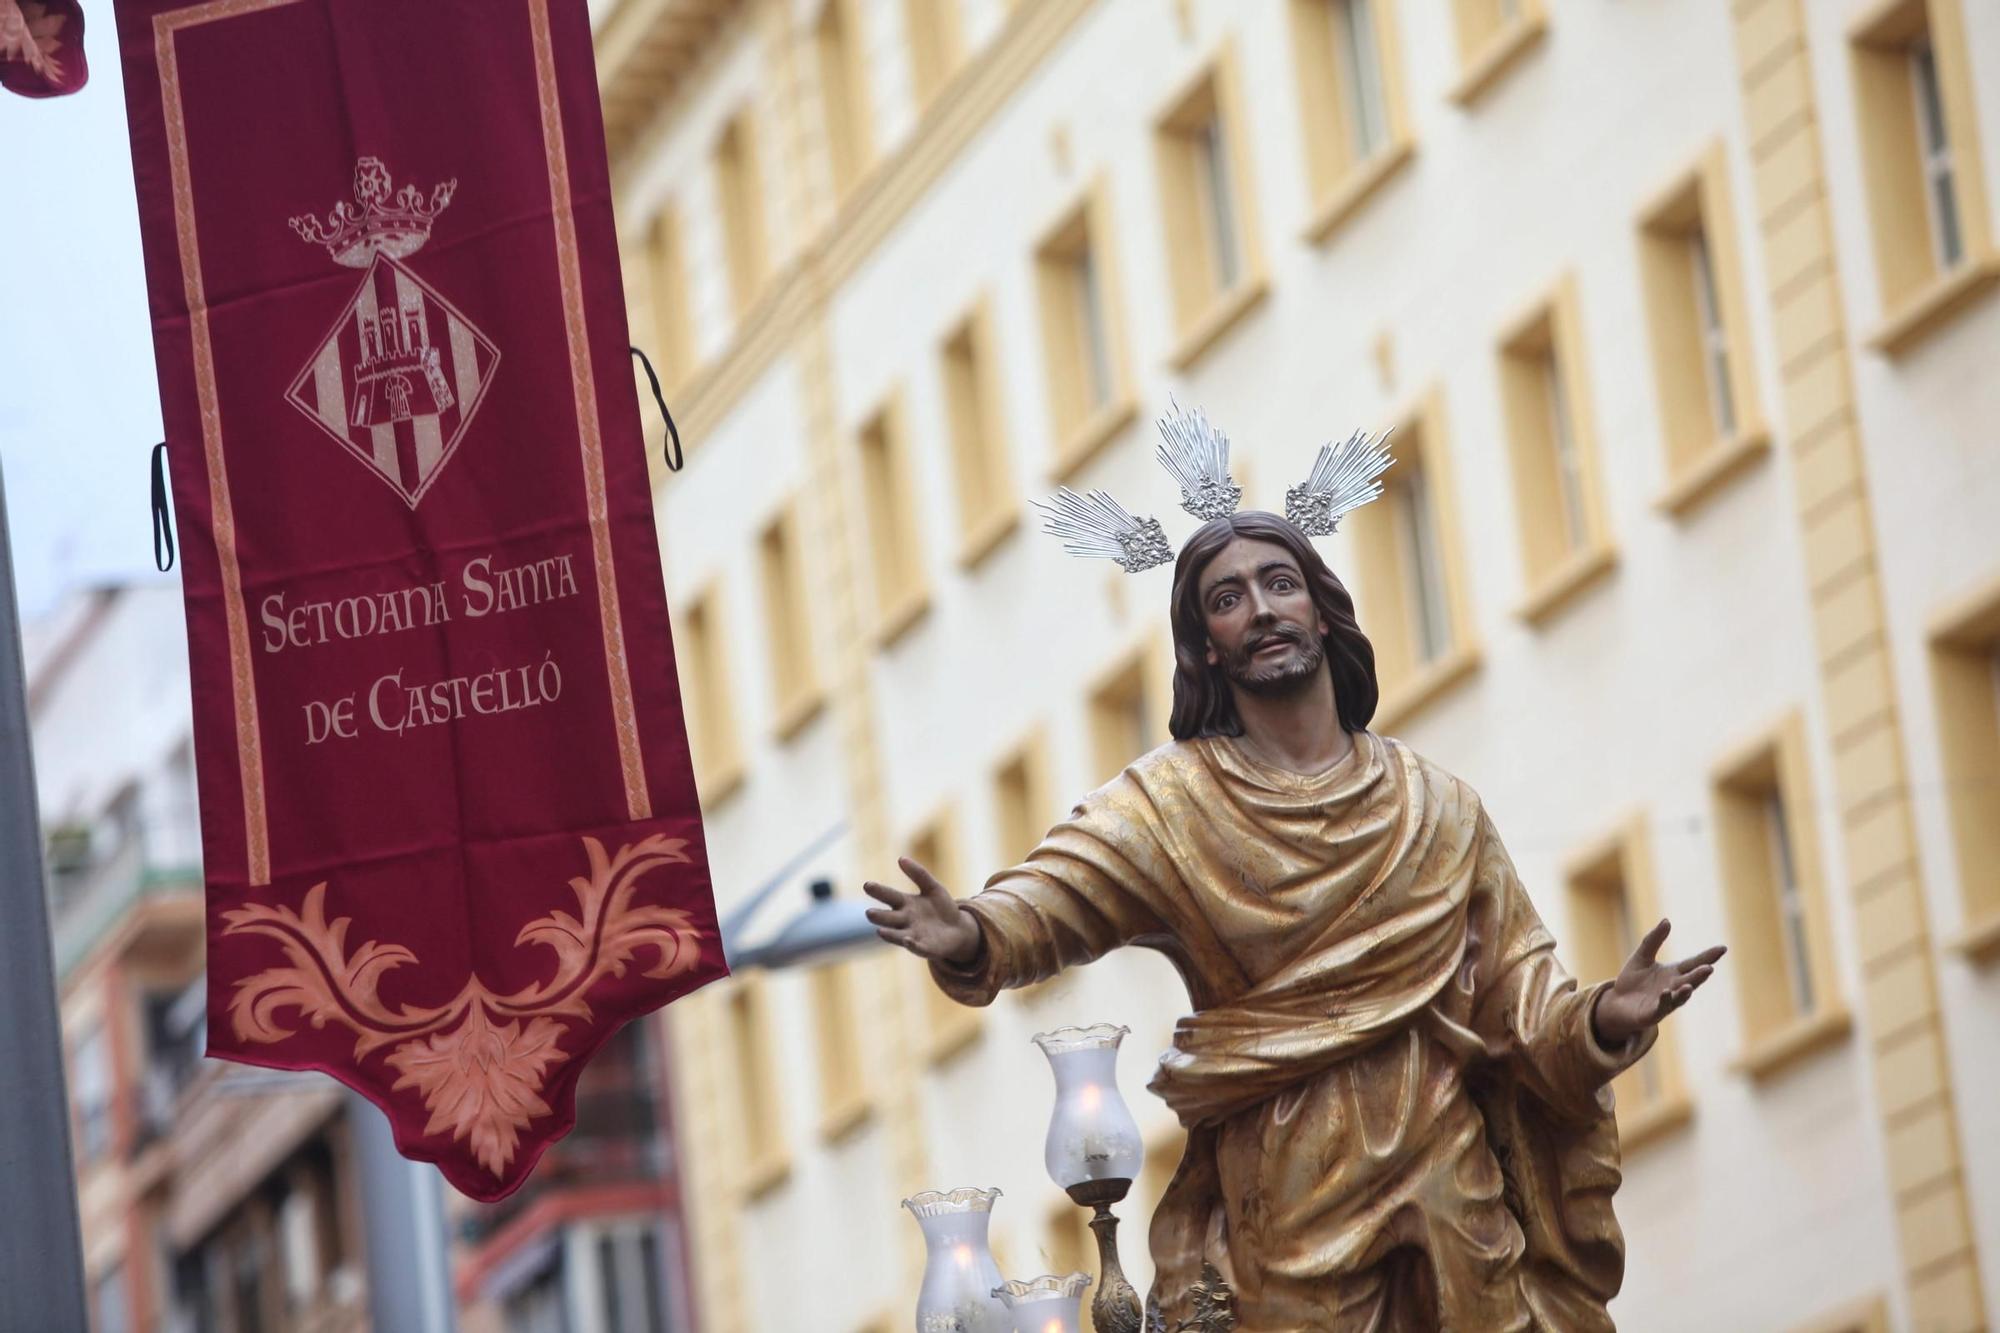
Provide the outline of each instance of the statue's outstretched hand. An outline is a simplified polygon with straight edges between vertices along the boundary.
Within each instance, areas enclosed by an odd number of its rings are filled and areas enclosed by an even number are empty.
[[[983,939],[976,919],[960,907],[952,895],[925,866],[906,856],[897,863],[919,890],[914,896],[874,881],[864,883],[865,892],[885,905],[865,913],[881,938],[928,960],[966,965],[978,958]]]
[[[1695,990],[1713,974],[1715,963],[1724,955],[1727,946],[1715,946],[1674,964],[1657,962],[1658,951],[1670,932],[1670,922],[1663,918],[1647,933],[1610,988],[1600,992],[1591,1021],[1598,1041],[1607,1048],[1617,1048],[1686,1003]]]

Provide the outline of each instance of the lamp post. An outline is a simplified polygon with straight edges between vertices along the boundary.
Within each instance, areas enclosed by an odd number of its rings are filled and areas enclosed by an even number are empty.
[[[10,1016],[0,1027],[0,1065],[9,1075],[0,1081],[0,1179],[5,1179],[10,1203],[0,1224],[0,1327],[82,1331],[86,1326],[82,1260],[60,1026],[41,855],[41,839],[3,480],[0,480],[0,938],[10,942],[9,956],[0,970],[0,1012]]]

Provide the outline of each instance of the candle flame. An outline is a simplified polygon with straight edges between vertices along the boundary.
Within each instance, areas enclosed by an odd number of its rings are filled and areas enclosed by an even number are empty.
[[[1052,1318],[1045,1326],[1043,1333],[1064,1333],[1063,1321],[1059,1318]]]
[[[1087,1084],[1081,1089],[1080,1098],[1083,1109],[1087,1112],[1094,1113],[1099,1110],[1103,1099],[1101,1087],[1094,1084]]]
[[[956,1247],[954,1254],[957,1262],[963,1268],[971,1268],[975,1259],[971,1245],[961,1244]]]

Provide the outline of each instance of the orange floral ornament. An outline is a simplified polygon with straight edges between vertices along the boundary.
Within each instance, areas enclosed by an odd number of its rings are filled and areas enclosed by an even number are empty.
[[[83,16],[75,0],[0,0],[0,85],[30,97],[55,96],[77,91],[88,78],[82,43]]]
[[[473,975],[450,1003],[436,1008],[393,1007],[378,995],[383,974],[418,959],[407,947],[370,940],[349,952],[346,940],[351,918],[326,919],[324,882],[308,890],[300,910],[256,903],[223,913],[227,934],[261,934],[280,941],[290,965],[270,968],[239,981],[228,1007],[234,1032],[242,1040],[273,1044],[295,1034],[278,1016],[288,1010],[318,1029],[335,1022],[356,1033],[355,1058],[393,1044],[386,1062],[401,1075],[393,1089],[416,1088],[431,1114],[426,1134],[449,1130],[497,1178],[515,1158],[521,1132],[531,1121],[553,1113],[543,1096],[549,1072],[566,1054],[558,1042],[569,1020],[590,1021],[586,993],[601,979],[621,976],[640,950],[651,950],[657,961],[643,975],[662,980],[687,972],[700,960],[702,935],[683,910],[633,902],[641,878],[662,865],[688,863],[685,840],[653,835],[610,856],[597,838],[582,839],[591,873],[570,880],[579,914],[555,911],[524,926],[514,943],[546,945],[558,959],[551,979],[507,995],[495,994]]]

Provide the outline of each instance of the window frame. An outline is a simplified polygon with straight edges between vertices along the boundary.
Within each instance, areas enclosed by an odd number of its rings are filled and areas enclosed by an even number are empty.
[[[739,324],[746,320],[766,288],[771,272],[767,209],[765,205],[765,179],[762,173],[762,145],[753,107],[746,106],[733,113],[717,136],[711,154],[727,281],[734,315]]]
[[[1170,654],[1163,653],[1155,635],[1127,647],[1090,679],[1084,698],[1094,788],[1114,780],[1132,762],[1167,740],[1171,701]],[[1145,712],[1141,729],[1151,733],[1140,737],[1141,749],[1125,757],[1106,773],[1106,758],[1113,746],[1111,715],[1136,703]],[[1169,674],[1162,676],[1163,658]]]
[[[1770,432],[1761,407],[1726,153],[1719,139],[1642,205],[1635,227],[1654,386],[1658,395],[1667,482],[1654,503],[1659,512],[1684,519],[1770,450]],[[1706,323],[1711,314],[1722,341],[1720,387],[1716,383],[1716,355]],[[1704,312],[1701,274],[1692,254],[1705,252],[1711,310]],[[1717,396],[1729,398],[1734,422],[1718,422],[1713,404]]]
[[[931,596],[921,510],[918,504],[904,393],[900,387],[890,392],[862,421],[851,436],[851,446],[858,454],[854,482],[860,489],[859,505],[873,619],[872,634],[877,649],[892,648],[929,610]],[[880,447],[879,465],[870,455]]]
[[[1963,925],[1950,946],[1976,964],[1990,965],[2000,957],[2000,572],[1931,618],[1926,639],[1953,856],[1956,860]]]
[[[964,63],[966,57],[964,19],[959,0],[903,0],[902,13],[910,69],[912,98],[919,113],[928,110]]]
[[[1650,823],[1644,812],[1634,812],[1601,838],[1572,854],[1563,864],[1562,875],[1567,911],[1567,946],[1578,976],[1585,986],[1616,976],[1651,924],[1662,917],[1653,855]],[[1640,1064],[1619,1074],[1613,1081],[1621,1150],[1630,1153],[1688,1123],[1694,1111],[1678,1044],[1678,1026],[1664,1022],[1654,1046]],[[1600,900],[1611,892],[1618,894],[1627,920],[1626,939],[1607,941]],[[1646,1091],[1646,1071],[1658,1081],[1652,1091]]]
[[[706,809],[722,803],[740,789],[747,771],[740,720],[729,671],[729,655],[723,606],[725,582],[720,575],[712,577],[693,595],[683,601],[674,635],[677,647],[676,658],[693,670],[692,689],[686,676],[681,679],[682,699],[695,705],[687,711],[695,721],[689,749],[697,788]]]
[[[1345,521],[1357,557],[1356,588],[1372,642],[1376,644],[1381,696],[1372,726],[1384,732],[1409,722],[1434,700],[1474,673],[1482,659],[1466,562],[1442,387],[1433,385],[1397,414],[1389,441],[1394,462],[1384,477],[1383,499],[1356,511]],[[1442,611],[1449,642],[1443,653],[1424,661],[1412,650],[1409,571],[1402,540],[1407,533],[1396,505],[1398,485],[1406,486],[1413,471],[1422,474],[1436,539]],[[1407,443],[1414,437],[1415,454]]]
[[[806,979],[810,994],[820,1109],[819,1133],[823,1141],[833,1145],[851,1136],[872,1118],[876,1105],[869,1078],[864,1047],[860,1040],[864,977],[857,962],[851,960],[821,963],[811,968]]]
[[[1605,498],[1590,378],[1585,358],[1576,281],[1572,274],[1561,279],[1550,294],[1505,328],[1498,349],[1500,395],[1526,593],[1516,615],[1538,629],[1617,565],[1617,552]],[[1548,549],[1544,535],[1570,520],[1562,493],[1565,468],[1558,430],[1567,430],[1574,465],[1577,517],[1583,529],[1579,541],[1564,541],[1561,549]]]
[[[1155,164],[1176,342],[1166,358],[1173,369],[1185,371],[1202,357],[1268,293],[1269,276],[1261,242],[1253,163],[1234,42],[1225,42],[1167,99],[1152,121]],[[1228,231],[1234,243],[1223,247],[1219,235]],[[1227,158],[1218,167],[1214,157],[1219,150]]]
[[[938,350],[939,376],[960,535],[957,562],[962,569],[974,569],[1018,526],[1023,508],[1008,443],[998,341],[991,295],[983,293],[949,330]]]
[[[1710,796],[1718,871],[1731,949],[1738,962],[1733,967],[1743,1045],[1733,1067],[1764,1081],[1810,1054],[1846,1037],[1852,1020],[1833,956],[1830,909],[1802,715],[1795,711],[1730,752],[1710,772]],[[1766,802],[1774,798],[1783,809],[1805,932],[1813,1006],[1801,1011],[1791,994],[1771,858]]]
[[[1895,358],[1913,350],[2000,280],[2000,259],[1993,242],[1979,135],[1979,120],[1961,0],[1881,0],[1856,18],[1847,31],[1849,69],[1863,184],[1877,274],[1881,321],[1866,341],[1873,349]],[[1950,156],[1962,257],[1954,264],[1941,264],[1935,241],[1936,224],[1915,68],[1915,49],[1926,42],[1933,53],[1943,130]]]
[[[984,1011],[953,1000],[934,982],[926,968],[912,973],[916,985],[922,986],[923,1056],[930,1066],[944,1065],[969,1049],[984,1033]],[[957,805],[947,801],[912,830],[903,841],[911,856],[926,866],[954,893],[969,892]]]
[[[867,63],[862,54],[866,48],[861,5],[854,0],[824,0],[811,28],[814,72],[818,85],[822,141],[832,198],[838,204],[848,199],[868,176],[876,158],[875,131]]]
[[[1519,7],[1513,18],[1498,14],[1489,24],[1475,8],[1492,3],[1497,10],[1507,0],[1453,0],[1452,18],[1459,72],[1447,95],[1458,107],[1468,110],[1488,95],[1547,35],[1548,19],[1544,0],[1513,0]]]
[[[1304,239],[1317,244],[1326,243],[1413,158],[1416,144],[1409,109],[1400,28],[1394,5],[1382,0],[1368,0],[1374,31],[1374,64],[1380,84],[1385,136],[1371,151],[1358,152],[1351,138],[1351,112],[1345,104],[1353,94],[1339,54],[1348,41],[1332,8],[1348,0],[1290,0],[1291,35],[1296,64],[1306,178],[1310,201]]]
[[[759,531],[757,541],[758,578],[763,602],[766,657],[770,672],[770,697],[775,716],[773,731],[779,742],[790,741],[823,709],[827,688],[818,667],[810,590],[806,582],[804,501],[795,495],[768,518]],[[789,673],[781,663],[788,659],[796,664]]]
[[[646,233],[647,294],[658,351],[658,367],[664,391],[672,392],[688,383],[698,366],[697,338],[691,311],[689,282],[681,210],[673,200],[664,201],[649,222]]]
[[[1119,268],[1109,241],[1115,237],[1108,182],[1101,176],[1076,196],[1038,237],[1033,253],[1052,446],[1051,480],[1065,484],[1137,416],[1137,406],[1125,328]],[[1109,376],[1105,400],[1094,403],[1081,374],[1087,334],[1078,315],[1080,281],[1092,282],[1102,327],[1103,354]]]
[[[738,1189],[751,1201],[770,1193],[790,1176],[792,1155],[785,1119],[785,1102],[778,1063],[773,1057],[774,1034],[767,979],[755,974],[739,979],[726,997],[728,1052],[732,1074],[742,1154],[738,1161]],[[760,1105],[753,1090],[760,1085],[763,1097]]]

